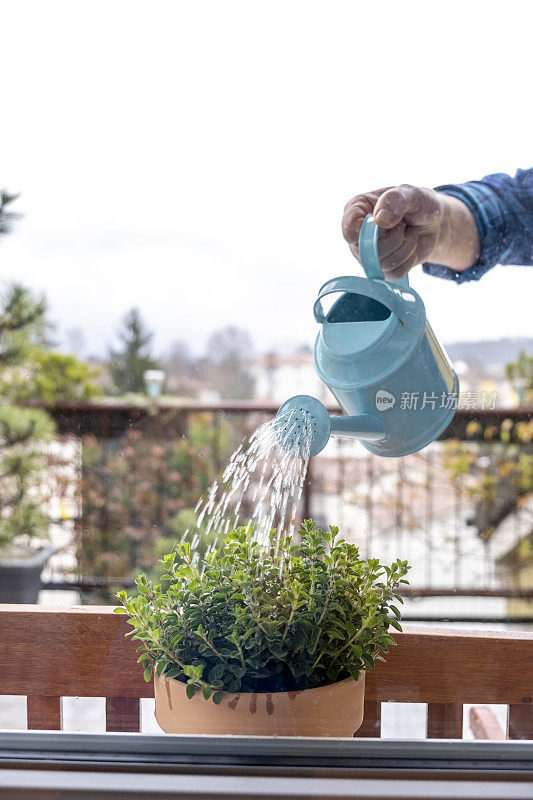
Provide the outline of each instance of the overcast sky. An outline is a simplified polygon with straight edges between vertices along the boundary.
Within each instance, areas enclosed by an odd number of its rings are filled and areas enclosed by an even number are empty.
[[[83,328],[89,353],[104,352],[123,312],[137,304],[163,350],[174,339],[186,339],[199,353],[211,329],[233,323],[251,330],[256,347],[314,341],[312,306],[318,287],[328,278],[360,270],[339,234],[343,204],[358,192],[401,182],[434,186],[532,166],[531,39],[531,2],[456,2],[264,1],[66,0],[0,0],[0,50],[2,58],[0,185],[22,194],[17,206],[25,218],[0,245],[0,275],[46,292],[64,342],[68,328]],[[444,341],[531,335],[531,269],[498,267],[479,282],[464,287],[423,275],[418,266],[411,281],[423,297],[435,332]]]

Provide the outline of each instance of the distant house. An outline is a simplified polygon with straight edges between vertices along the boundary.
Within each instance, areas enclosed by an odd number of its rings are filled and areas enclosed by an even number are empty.
[[[268,400],[281,403],[295,394],[309,394],[324,402],[335,402],[328,389],[318,376],[314,367],[312,353],[307,349],[291,355],[279,355],[275,353],[266,353],[256,358],[250,365],[250,371],[255,380],[255,398],[261,400]]]

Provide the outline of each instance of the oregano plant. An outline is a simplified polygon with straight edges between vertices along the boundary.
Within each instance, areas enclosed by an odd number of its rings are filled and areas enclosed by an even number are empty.
[[[388,629],[401,630],[397,586],[407,581],[408,562],[397,560],[391,566],[381,565],[378,559],[362,559],[356,546],[340,538],[338,528],[331,525],[328,532],[320,529],[314,521],[305,520],[297,540],[272,532],[267,547],[255,540],[253,529],[242,527],[227,534],[220,547],[207,553],[197,564],[188,543],[183,542],[162,559],[166,588],[153,584],[142,574],[137,579],[138,595],[129,598],[124,591],[117,595],[121,603],[114,611],[129,614],[133,629],[126,634],[140,641],[138,662],[142,665],[146,682],[153,673],[184,682],[189,699],[199,691],[219,704],[224,692],[268,692],[301,690],[329,684],[351,676],[356,681],[361,671],[371,668],[395,642]]]

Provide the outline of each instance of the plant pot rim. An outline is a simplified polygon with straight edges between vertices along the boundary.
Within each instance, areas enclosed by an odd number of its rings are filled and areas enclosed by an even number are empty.
[[[326,690],[349,683],[358,683],[361,678],[366,672],[366,670],[361,670],[357,681],[350,676],[341,680],[315,687],[311,687],[306,689],[295,689],[279,691],[260,691],[246,692],[242,691],[236,692],[232,692],[222,689],[224,696],[234,698],[238,696],[251,697],[252,695],[263,696],[270,695],[273,699],[279,696],[283,696],[298,695],[303,693],[316,692],[317,694],[322,690]],[[159,676],[154,674],[154,681],[171,681],[184,687],[187,687],[187,683],[176,678],[168,678],[163,674]]]
[[[58,551],[57,547],[53,545],[44,545],[37,549],[28,548],[29,556],[15,556],[3,558],[0,550],[0,568],[35,568],[43,565],[48,559]]]

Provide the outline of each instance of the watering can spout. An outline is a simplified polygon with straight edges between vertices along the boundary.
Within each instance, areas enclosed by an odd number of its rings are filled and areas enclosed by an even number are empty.
[[[331,435],[359,439],[366,441],[380,441],[386,437],[385,427],[379,419],[370,414],[363,414],[352,416],[330,416],[324,405],[316,399],[307,395],[298,395],[286,401],[278,410],[275,421],[276,435],[281,448],[297,457],[304,458],[315,456],[324,449]]]

